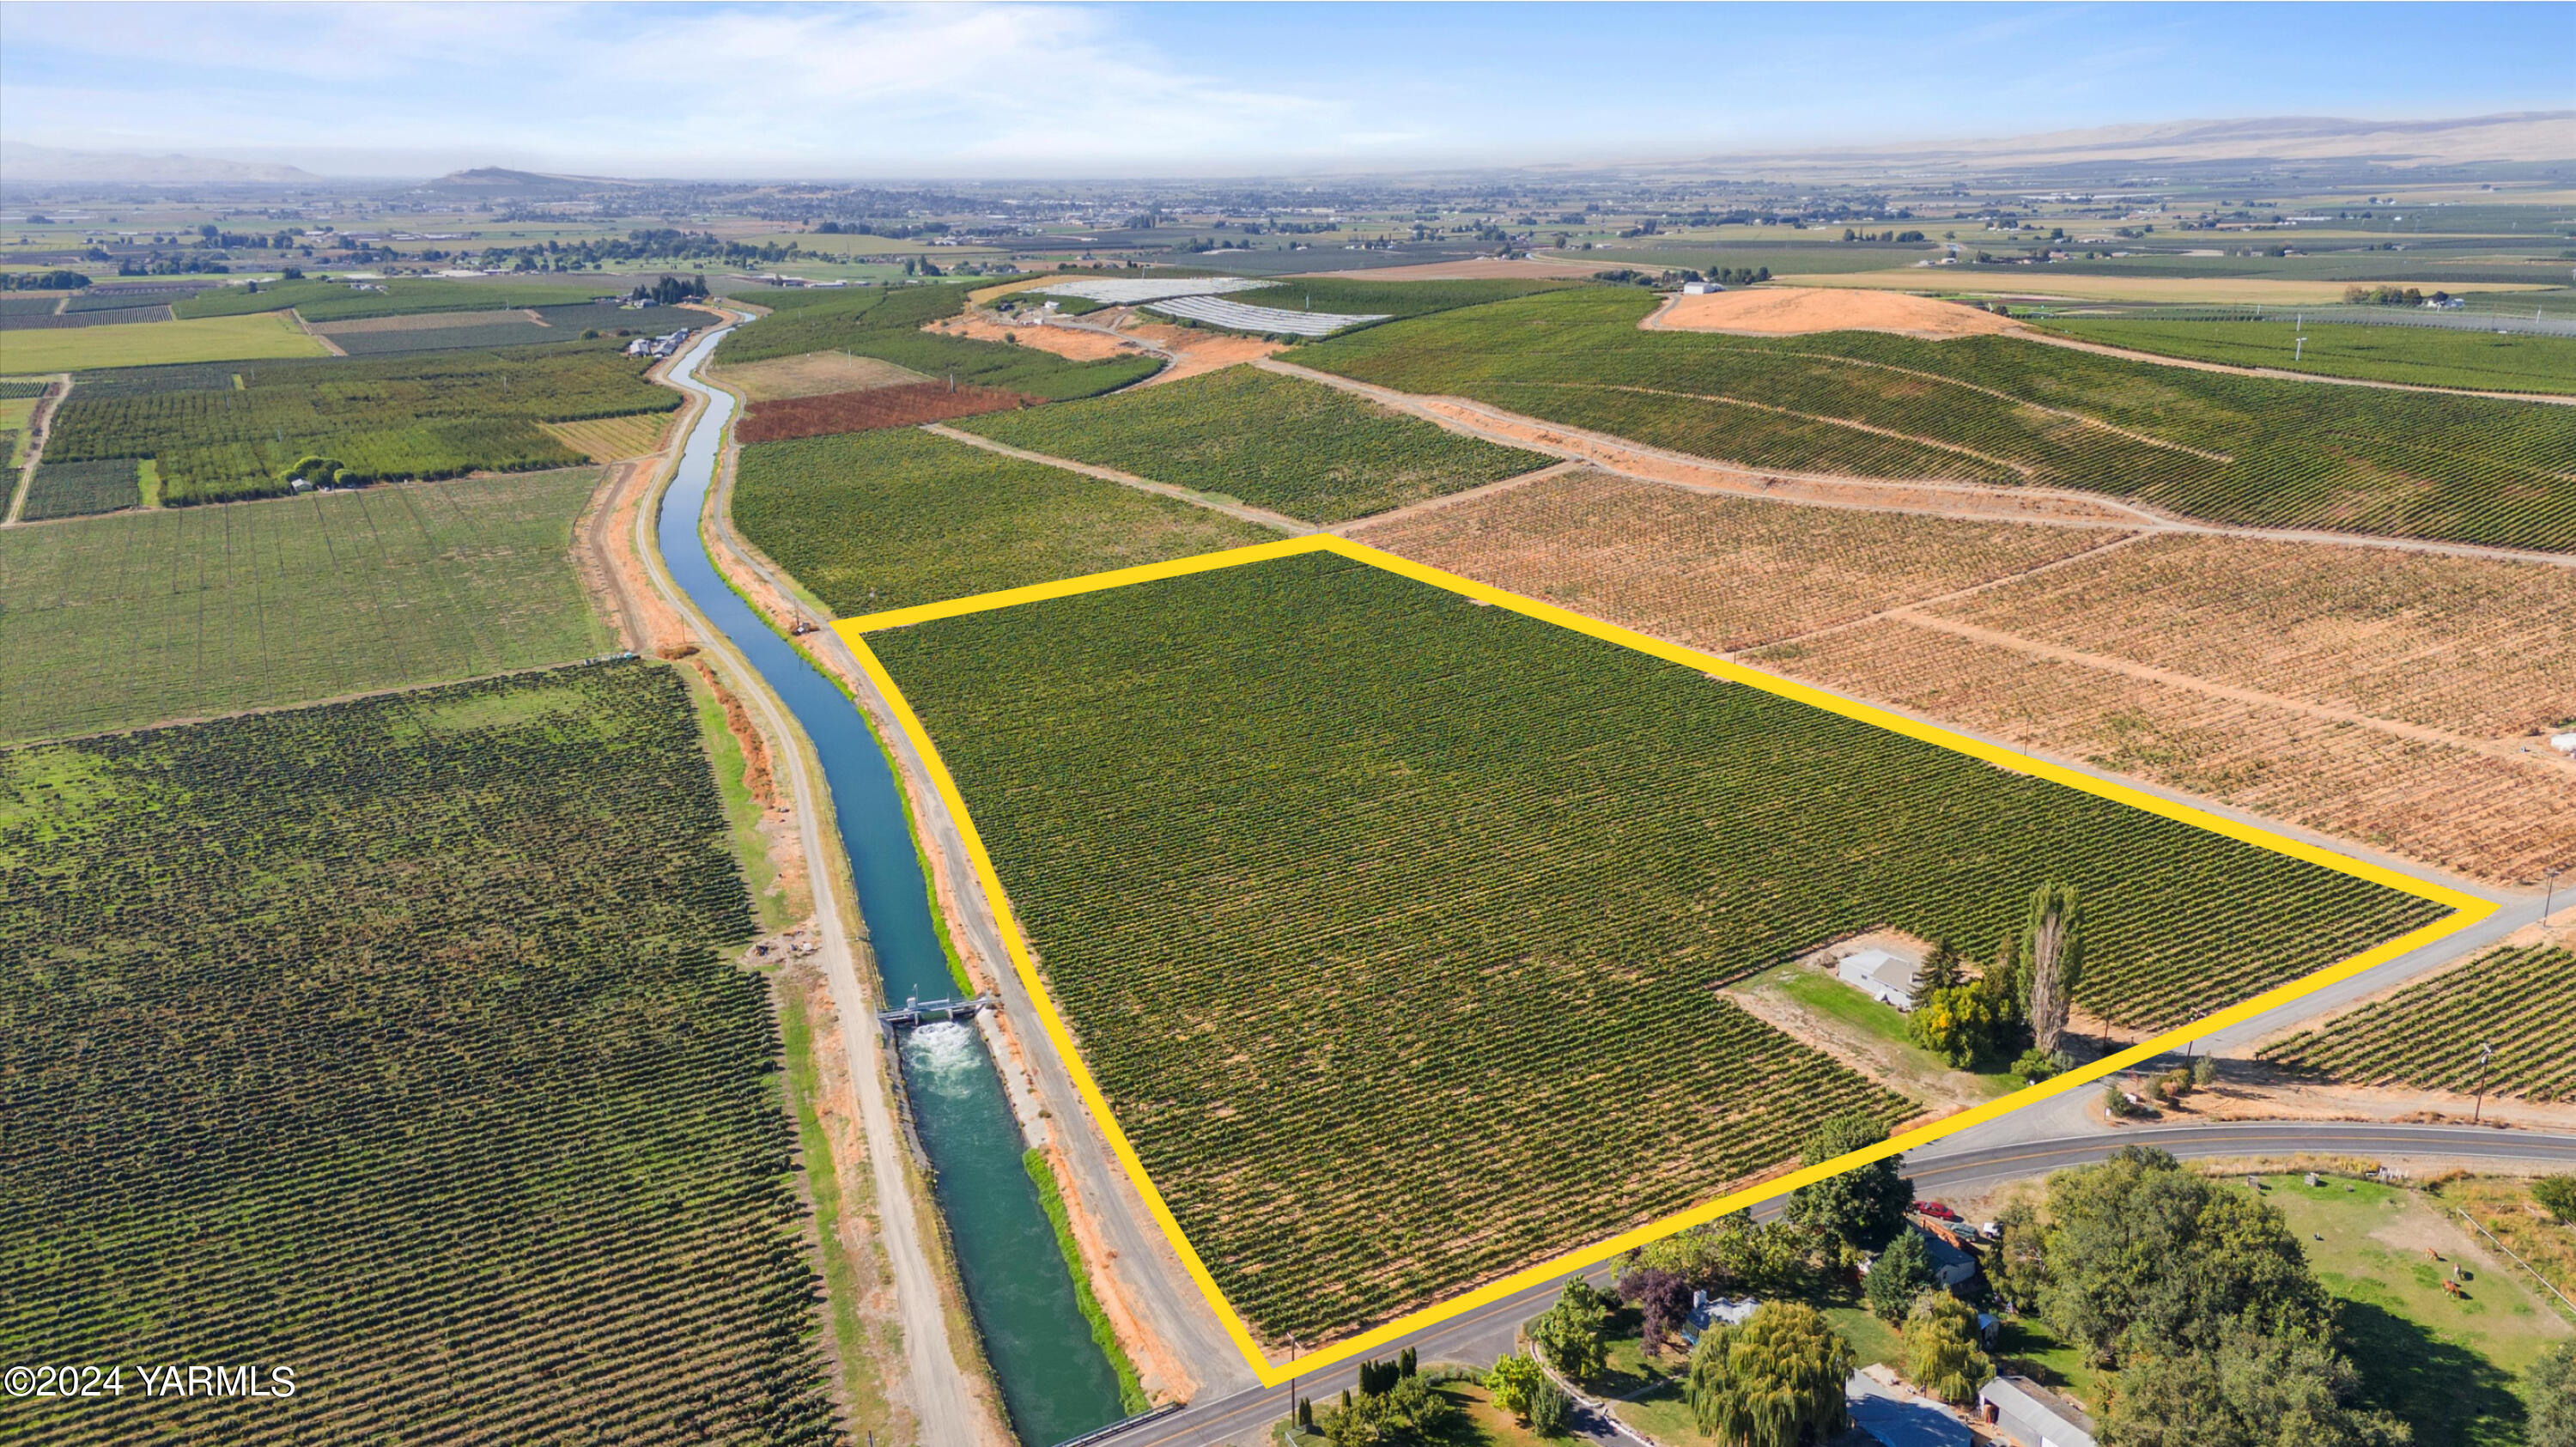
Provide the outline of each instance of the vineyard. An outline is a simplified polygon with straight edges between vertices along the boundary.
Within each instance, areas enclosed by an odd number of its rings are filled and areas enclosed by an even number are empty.
[[[1230,1300],[1262,1334],[1309,1344],[1691,1204],[1785,1160],[1820,1117],[1857,1108],[1893,1123],[1913,1106],[1726,1004],[1715,989],[1827,941],[1884,925],[1991,953],[2037,881],[2072,882],[2093,921],[2084,1004],[2128,1025],[2173,1024],[2441,917],[2441,906],[1332,556],[1313,553],[881,631],[869,640],[938,742],[1092,1070],[1142,1160]]]
[[[2034,526],[1790,505],[1712,495],[1585,470],[1353,531],[1359,541],[1515,592],[1713,652],[1753,647],[2026,570],[2119,537],[2118,531]]]
[[[372,283],[365,291],[345,283],[310,280],[263,283],[256,292],[233,286],[214,287],[178,301],[174,309],[181,318],[226,316],[293,309],[309,323],[323,323],[439,312],[478,312],[587,302],[591,292],[622,289],[621,284],[603,279],[565,283],[481,282],[399,278]],[[702,313],[689,313],[693,321],[713,320]]]
[[[731,509],[742,534],[840,615],[851,616],[1274,540],[1275,532],[1224,514],[1068,471],[1013,459],[915,430],[885,430],[762,444],[742,450]]]
[[[2544,1102],[2576,1098],[2576,951],[2536,945],[2497,950],[2262,1049],[2263,1060],[2352,1084],[2444,1090],[2467,1094],[2482,1086],[2493,1093]],[[2493,1046],[2493,1060],[2481,1070],[2482,1047]]]
[[[2080,340],[2133,350],[2238,366],[2294,370],[2329,376],[2479,390],[2566,394],[2576,391],[2576,339],[2413,326],[2323,325],[2303,326],[2296,321],[2179,321],[2064,318],[2042,322],[2049,330]]]
[[[130,1365],[121,1397],[10,1404],[14,1433],[68,1446],[145,1441],[835,1441],[790,1120],[777,1095],[778,1041],[763,982],[723,958],[752,925],[685,687],[663,665],[627,662],[0,754],[0,997],[0,1320],[0,1355],[14,1362],[251,1363],[296,1369],[292,1398],[144,1395]]]
[[[1039,400],[1022,394],[979,387],[952,387],[931,381],[752,403],[736,428],[737,441],[748,444],[922,424],[1026,407]]]
[[[2218,536],[2161,536],[1938,608],[1938,614],[2057,646],[2114,656],[2144,665],[2483,738],[2518,738],[2576,714],[2576,685],[2566,661],[2576,657],[2576,570],[2556,566],[2372,549],[2333,548]]]
[[[854,289],[846,292],[801,292],[757,299],[780,307],[774,314],[732,331],[719,345],[715,360],[722,368],[815,352],[844,352],[855,358],[871,358],[946,382],[1017,392],[1050,401],[1092,396],[1126,386],[1153,374],[1161,363],[1153,357],[1121,357],[1092,362],[1072,362],[1036,348],[923,333],[923,325],[962,313],[974,283]]]
[[[661,334],[680,326],[702,327],[716,320],[703,312],[639,311],[608,305],[581,303],[489,312],[418,312],[317,326],[313,329],[352,356],[377,356],[433,351],[485,349],[583,340],[585,330],[605,335]]]
[[[1228,496],[1311,522],[1334,523],[1549,466],[1555,459],[1466,437],[1322,385],[1242,367],[1232,367],[1113,397],[989,418],[965,429],[1017,447],[1111,468],[1194,490]]]
[[[2547,758],[2421,738],[2202,687],[2074,662],[2017,646],[2014,637],[1968,638],[1898,618],[1750,652],[1752,664],[1969,729],[2005,743],[2035,748],[2500,884],[2532,882],[2576,848],[2576,776]]]
[[[229,508],[139,512],[54,527],[0,529],[0,646],[13,678],[44,679],[43,687],[0,687],[0,742],[56,737],[471,677],[592,657],[613,645],[586,603],[569,554],[573,523],[588,501],[597,474],[582,469],[264,501]]]
[[[1302,277],[1283,280],[1274,285],[1231,293],[1228,301],[1281,310],[1383,315],[1394,318],[1418,316],[1559,289],[1576,283],[1547,279],[1500,279],[1428,281],[1381,281],[1336,277]]]
[[[328,459],[342,483],[455,476],[470,471],[523,471],[583,461],[537,424],[672,411],[680,397],[644,377],[650,359],[626,357],[610,339],[490,352],[441,352],[384,359],[169,369],[185,390],[127,391],[113,384],[93,390],[84,376],[57,412],[46,455],[66,461],[153,456],[164,480],[164,503],[174,506],[277,495],[290,490],[284,475],[307,456]]]
[[[40,521],[111,512],[139,506],[142,501],[137,464],[132,458],[79,462],[56,461],[49,457],[39,462],[20,512],[24,521]]]
[[[2576,410],[2511,401],[2329,386],[2158,366],[1999,336],[1930,342],[1858,331],[1766,340],[1638,329],[1655,298],[1625,289],[1593,288],[1545,294],[1391,323],[1294,349],[1297,362],[1411,392],[1462,395],[1521,413],[1757,468],[2080,488],[2137,498],[2185,514],[2236,524],[2312,528],[2576,551]]]

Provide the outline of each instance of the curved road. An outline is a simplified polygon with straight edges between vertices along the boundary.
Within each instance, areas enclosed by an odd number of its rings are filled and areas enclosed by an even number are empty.
[[[2347,1154],[2386,1160],[2435,1160],[2526,1168],[2537,1166],[2576,1171],[2576,1136],[2471,1127],[2330,1122],[2251,1122],[2222,1125],[2125,1129],[2087,1136],[1954,1151],[1920,1153],[1907,1159],[1919,1195],[1973,1191],[2103,1159],[2124,1145],[2153,1145],[2182,1158]],[[1199,1403],[1114,1436],[1115,1447],[1200,1447],[1260,1441],[1290,1409],[1290,1385],[1246,1391]],[[1429,1361],[1485,1361],[1509,1351],[1517,1325],[1544,1309],[1560,1288],[1561,1277],[1385,1345],[1380,1354],[1389,1356],[1408,1345]],[[1298,1393],[1315,1399],[1354,1384],[1355,1367],[1347,1363],[1295,1383]],[[1598,1282],[1610,1275],[1606,1265],[1578,1273]],[[1756,1215],[1776,1215],[1777,1203]]]

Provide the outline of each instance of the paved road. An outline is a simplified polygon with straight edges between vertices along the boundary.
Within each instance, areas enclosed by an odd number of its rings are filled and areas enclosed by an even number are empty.
[[[2086,1137],[1919,1154],[1908,1161],[1919,1194],[1965,1193],[2102,1159],[2124,1144],[2156,1145],[2186,1159],[2308,1153],[2354,1155],[2383,1160],[2439,1160],[2503,1166],[2576,1168],[2576,1137],[2467,1127],[2324,1122],[2256,1122],[2186,1127],[2125,1129]],[[1288,1385],[1206,1400],[1111,1439],[1117,1447],[1202,1447],[1255,1441],[1290,1410]],[[1381,1357],[1413,1345],[1425,1362],[1485,1363],[1509,1350],[1517,1325],[1545,1308],[1562,1282],[1540,1285],[1385,1346]],[[1336,1394],[1355,1381],[1355,1367],[1346,1364],[1301,1380],[1298,1392],[1317,1399]],[[1598,1283],[1610,1275],[1606,1265],[1581,1273]],[[1777,1215],[1776,1205],[1755,1215]]]

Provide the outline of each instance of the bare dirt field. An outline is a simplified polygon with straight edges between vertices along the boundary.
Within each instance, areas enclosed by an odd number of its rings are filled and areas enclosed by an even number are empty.
[[[1747,335],[1794,335],[1839,330],[1874,330],[1934,339],[2019,331],[2020,325],[1994,313],[1957,303],[1895,292],[1766,287],[1675,297],[1639,325],[1647,329],[1713,331]]]
[[[763,402],[925,382],[932,379],[888,361],[833,352],[818,352],[711,370],[708,377],[742,393],[748,401]]]
[[[1301,273],[1293,275],[1323,278],[1375,281],[1583,278],[1618,265],[1612,262],[1588,263],[1559,260],[1509,260],[1497,258],[1472,258],[1460,260],[1379,268]]]
[[[2576,852],[2576,768],[2525,730],[2576,713],[2576,688],[2563,664],[2576,650],[2576,571],[2547,565],[2296,543],[1941,517],[1758,501],[1579,471],[1352,530],[1357,539],[1494,585],[1945,722],[2495,882],[2520,885]]]
[[[929,324],[925,330],[940,334],[996,342],[1012,341],[1072,360],[1085,361],[1133,355],[1138,349],[1122,339],[1089,329],[1044,324],[1018,325],[1002,322],[986,314],[972,313]]]
[[[1123,327],[1122,331],[1172,351],[1178,360],[1141,385],[1157,385],[1266,357],[1283,349],[1288,344],[1257,338],[1157,323],[1140,323]]]

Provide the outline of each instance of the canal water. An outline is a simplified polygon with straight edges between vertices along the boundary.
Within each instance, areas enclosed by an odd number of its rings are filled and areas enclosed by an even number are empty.
[[[1022,1160],[1023,1143],[998,1074],[976,1029],[950,1022],[907,1031],[899,1055],[918,1133],[935,1170],[937,1203],[949,1229],[963,1284],[1016,1434],[1025,1447],[1048,1447],[1122,1417],[1117,1380],[1077,1306],[1070,1275]],[[891,763],[853,701],[727,586],[713,566],[697,527],[734,400],[693,380],[715,339],[699,339],[672,372],[673,380],[708,397],[657,516],[657,545],[673,578],[793,712],[821,760],[887,1000],[942,998],[957,991],[932,922],[926,885]]]

